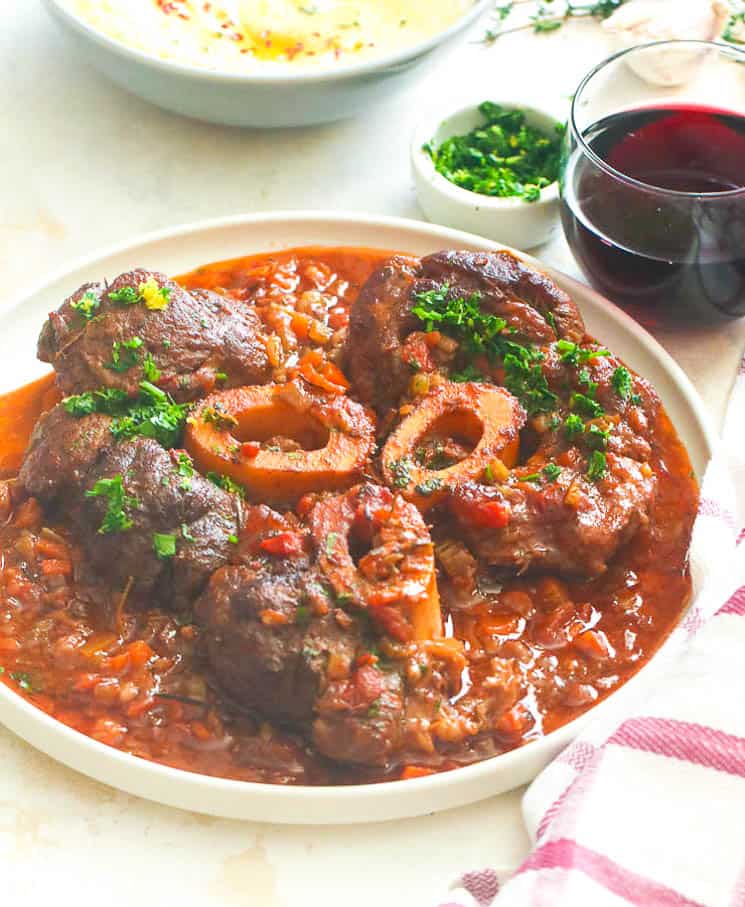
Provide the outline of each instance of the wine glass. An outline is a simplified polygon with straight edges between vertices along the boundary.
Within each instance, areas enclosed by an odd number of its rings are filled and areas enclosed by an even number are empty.
[[[590,282],[612,300],[643,315],[650,308],[688,317],[745,316],[745,51],[732,45],[695,41],[668,41],[641,45],[616,53],[593,69],[582,81],[574,97],[564,143],[560,182],[562,223],[569,246]]]

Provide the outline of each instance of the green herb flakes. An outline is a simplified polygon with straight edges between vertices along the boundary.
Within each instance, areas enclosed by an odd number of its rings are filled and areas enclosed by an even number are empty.
[[[601,405],[590,396],[578,392],[571,395],[570,400],[570,407],[585,416],[591,418],[597,418],[603,415],[605,411]]]
[[[153,533],[153,548],[156,554],[159,559],[167,559],[176,555],[176,536],[171,534]]]
[[[241,497],[245,497],[245,489],[228,476],[220,474],[214,471],[206,472],[206,478],[225,491],[229,493],[235,493]]]
[[[131,286],[124,286],[118,290],[109,293],[108,298],[113,302],[120,305],[133,305],[139,302],[140,296],[137,290]]]
[[[484,122],[468,133],[448,138],[436,148],[433,143],[425,144],[424,149],[431,157],[437,172],[459,187],[488,197],[518,197],[530,203],[540,199],[541,190],[557,180],[559,168],[562,126],[556,122],[553,134],[548,135],[528,124],[524,111],[517,109],[509,110],[486,100],[478,108]]]
[[[581,435],[584,431],[584,421],[577,415],[572,413],[568,415],[564,422],[564,430],[566,435],[569,440],[573,440],[576,436]]]
[[[80,299],[71,303],[71,308],[81,315],[82,318],[87,321],[91,320],[95,315],[100,306],[100,302],[97,296],[91,291],[86,291]]]
[[[399,489],[406,488],[410,482],[410,476],[411,462],[407,457],[392,461],[388,466],[392,475],[392,483],[394,487]]]
[[[105,367],[118,373],[125,372],[139,363],[139,351],[143,344],[143,340],[136,336],[126,341],[115,341],[112,345],[112,357],[111,362],[105,364]]]
[[[620,366],[615,369],[611,379],[611,383],[616,394],[624,401],[629,400],[632,404],[637,405],[641,403],[641,397],[638,393],[633,393],[633,384],[631,374],[627,368]]]
[[[150,382],[157,382],[161,376],[161,371],[157,366],[151,353],[147,352],[144,357],[143,362],[143,374],[145,379]]]
[[[122,478],[120,474],[111,478],[97,480],[92,489],[85,491],[86,498],[102,497],[107,499],[107,509],[102,523],[98,530],[99,534],[108,534],[128,530],[134,525],[126,510],[139,507],[139,502],[136,498],[126,495]]]
[[[442,488],[443,484],[441,480],[437,478],[432,478],[420,483],[415,486],[415,490],[419,495],[428,496],[432,494],[436,491]]]
[[[325,544],[325,554],[329,557],[333,554],[338,536],[338,533],[334,532],[330,532],[326,537]]]
[[[593,481],[597,481],[601,479],[605,476],[607,469],[607,459],[605,453],[598,450],[592,451],[588,460],[587,477]]]

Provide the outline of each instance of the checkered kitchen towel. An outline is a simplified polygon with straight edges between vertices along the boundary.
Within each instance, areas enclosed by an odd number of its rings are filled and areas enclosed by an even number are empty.
[[[598,719],[533,782],[523,801],[524,817],[534,843],[532,853],[507,879],[498,868],[466,873],[440,903],[441,907],[620,907],[745,907],[745,540],[745,361],[730,398],[724,433],[704,478],[701,503],[692,543],[691,564],[698,605],[676,632],[653,684],[644,683],[615,710]]]

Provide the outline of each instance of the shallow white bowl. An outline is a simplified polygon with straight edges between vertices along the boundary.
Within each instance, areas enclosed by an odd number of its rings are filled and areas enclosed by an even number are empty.
[[[492,0],[475,0],[472,8],[445,31],[400,51],[362,62],[314,69],[305,68],[279,73],[273,71],[245,74],[215,71],[162,59],[129,47],[103,34],[88,24],[71,9],[70,0],[44,0],[46,7],[67,34],[77,54],[118,85],[159,106],[186,116],[219,124],[249,127],[284,127],[316,124],[349,117],[384,99],[394,90],[401,90],[421,76],[455,45],[457,39],[491,4]]]
[[[466,134],[484,122],[477,105],[486,99],[485,94],[477,102],[448,111],[432,113],[419,123],[413,132],[410,149],[412,168],[419,204],[430,221],[457,229],[475,233],[520,248],[531,248],[548,241],[558,226],[559,183],[553,183],[541,190],[540,199],[530,203],[518,198],[491,197],[472,192],[455,185],[438,173],[430,155],[423,148],[426,142],[438,147],[451,136]],[[531,104],[488,98],[506,109],[520,109],[525,111],[528,124],[549,135],[554,135],[554,126],[560,118],[548,109],[538,108]]]
[[[665,648],[623,688],[583,717],[522,748],[466,768],[424,778],[363,786],[333,787],[283,787],[218,779],[161,766],[102,745],[49,717],[0,683],[0,722],[48,755],[94,778],[128,792],[170,805],[230,818],[301,824],[349,823],[398,819],[459,806],[495,795],[531,780],[572,738],[589,718],[604,710],[641,684],[650,684]],[[36,338],[46,315],[83,282],[108,277],[137,266],[178,274],[202,264],[245,254],[302,245],[363,246],[425,254],[445,248],[491,250],[499,247],[481,238],[414,221],[352,214],[285,212],[212,221],[156,233],[94,255],[57,274],[0,308],[1,363],[0,393],[49,371],[34,358]],[[655,385],[690,454],[699,477],[709,457],[712,444],[703,409],[688,379],[657,342],[632,319],[589,288],[551,269],[544,269],[576,300],[591,331]],[[524,260],[541,267],[526,255]]]

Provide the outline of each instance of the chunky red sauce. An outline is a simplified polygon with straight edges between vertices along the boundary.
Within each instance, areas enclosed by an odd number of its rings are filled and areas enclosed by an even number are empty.
[[[12,484],[0,484],[0,669],[3,682],[58,720],[106,744],[163,764],[222,777],[278,783],[331,784],[379,781],[451,769],[514,748],[573,719],[624,682],[649,659],[679,619],[691,593],[686,556],[698,497],[688,457],[665,413],[661,411],[654,432],[653,466],[659,477],[659,490],[650,521],[614,559],[609,570],[598,579],[576,583],[550,576],[515,578],[482,590],[470,607],[449,609],[449,580],[439,577],[448,633],[465,641],[467,662],[458,699],[477,700],[493,680],[494,656],[517,662],[528,694],[501,717],[492,734],[462,746],[401,759],[388,770],[335,765],[312,751],[301,737],[224,698],[215,687],[201,650],[199,625],[156,610],[140,613],[128,610],[125,592],[82,587],[77,567],[85,555],[62,527],[49,525],[34,498],[13,504]],[[331,359],[345,337],[350,305],[361,285],[388,254],[373,250],[308,248],[208,265],[178,279],[185,287],[215,289],[252,302],[277,339],[273,355],[275,381],[304,368],[304,353],[322,338]],[[59,399],[49,377],[0,398],[0,477],[13,477],[36,418]]]

